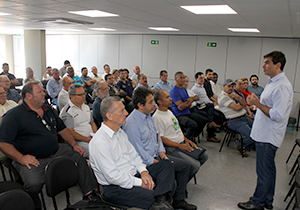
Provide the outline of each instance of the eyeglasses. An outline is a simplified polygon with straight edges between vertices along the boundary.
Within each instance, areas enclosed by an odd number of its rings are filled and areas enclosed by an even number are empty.
[[[86,95],[86,93],[82,93],[80,94],[74,94],[72,95],[78,96],[82,96]]]

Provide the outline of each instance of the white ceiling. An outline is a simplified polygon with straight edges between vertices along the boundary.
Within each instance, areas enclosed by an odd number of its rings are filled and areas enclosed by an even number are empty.
[[[0,0],[0,12],[13,14],[9,16],[0,16],[0,34],[11,34],[22,33],[23,30],[34,29],[45,29],[48,34],[114,34],[164,34],[219,35],[242,36],[283,37],[300,37],[300,13],[297,25],[297,13],[300,12],[300,0]],[[178,7],[182,5],[210,5],[227,4],[239,14],[233,15],[196,15]],[[74,25],[66,26],[36,22],[40,19],[46,18],[66,18],[91,22],[95,23],[91,25]],[[85,10],[95,10],[93,9],[119,14],[119,17],[94,18],[86,17],[68,13],[68,11]],[[235,33],[227,30],[228,27],[244,27],[258,28],[262,33]],[[151,26],[167,26],[180,29],[180,32],[156,32],[147,28]],[[96,27],[115,28],[116,32],[102,32],[89,30],[88,27]],[[71,29],[76,29],[82,31],[67,31]]]

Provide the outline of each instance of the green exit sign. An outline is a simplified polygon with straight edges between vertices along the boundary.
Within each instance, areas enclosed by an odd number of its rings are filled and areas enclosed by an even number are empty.
[[[217,42],[207,42],[207,47],[210,48],[216,48],[217,46]]]
[[[151,40],[151,45],[159,45],[159,40]]]

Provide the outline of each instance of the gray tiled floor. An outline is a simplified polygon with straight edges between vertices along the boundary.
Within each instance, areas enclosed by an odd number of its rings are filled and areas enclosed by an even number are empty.
[[[255,152],[251,151],[248,158],[242,158],[238,151],[235,148],[235,143],[232,141],[228,148],[224,145],[222,152],[219,153],[220,144],[218,143],[206,142],[205,137],[201,137],[201,145],[206,148],[209,156],[209,160],[203,166],[197,174],[197,185],[195,185],[193,179],[188,185],[188,197],[187,201],[197,205],[199,210],[238,210],[237,203],[241,201],[247,201],[254,191],[256,183],[255,162]],[[295,141],[296,137],[299,137],[300,131],[298,133],[295,131],[287,131],[285,139],[281,147],[277,152],[276,160],[277,168],[277,177],[274,210],[283,210],[287,204],[283,200],[290,186],[288,184],[291,177],[288,173],[299,152],[299,148],[296,149],[289,163],[285,164],[286,159]],[[83,198],[80,190],[78,187],[74,187],[70,190],[71,194],[71,204]],[[62,193],[57,196],[57,200],[59,209],[66,208],[65,194]],[[53,209],[52,200],[46,195],[45,188],[44,193],[47,209]],[[224,137],[224,131],[216,136],[221,139]]]

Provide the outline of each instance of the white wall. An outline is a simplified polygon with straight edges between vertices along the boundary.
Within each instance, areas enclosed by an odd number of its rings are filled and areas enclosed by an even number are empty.
[[[78,74],[81,67],[86,66],[89,70],[93,65],[97,66],[100,74],[103,73],[103,65],[107,63],[112,69],[117,68],[128,68],[131,73],[135,65],[140,66],[142,72],[148,76],[149,85],[154,85],[159,79],[159,71],[163,69],[167,70],[169,74],[169,80],[174,83],[174,73],[180,70],[190,77],[192,87],[194,79],[193,76],[198,70],[203,72],[209,67],[219,74],[219,82],[221,83],[227,78],[235,79],[243,77],[249,78],[250,75],[255,74],[259,75],[259,85],[265,86],[268,78],[264,75],[261,67],[263,63],[263,55],[271,51],[276,50],[282,51],[286,55],[287,61],[285,71],[293,86],[295,91],[292,113],[292,117],[297,117],[300,97],[300,71],[297,70],[300,64],[299,39],[262,38],[250,37],[203,36],[150,35],[47,35],[46,38],[47,65],[59,68],[63,65],[63,61],[68,59],[75,68]],[[207,48],[207,42],[217,42],[217,48]],[[159,45],[151,45],[151,40],[159,40]]]

